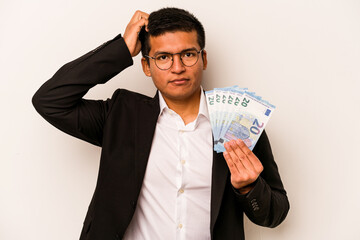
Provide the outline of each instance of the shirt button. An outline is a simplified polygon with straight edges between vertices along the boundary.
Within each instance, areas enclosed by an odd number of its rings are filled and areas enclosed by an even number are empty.
[[[179,130],[179,133],[182,134],[184,133],[184,130]]]
[[[180,193],[184,193],[184,189],[180,189],[179,191]]]
[[[181,164],[184,165],[186,161],[185,160],[181,160]]]
[[[178,228],[180,229],[184,226],[181,224],[182,223],[178,224]]]

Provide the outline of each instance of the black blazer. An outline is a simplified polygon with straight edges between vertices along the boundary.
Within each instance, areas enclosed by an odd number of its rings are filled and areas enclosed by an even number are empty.
[[[159,112],[159,103],[158,94],[153,98],[121,89],[116,90],[111,98],[105,101],[99,100],[86,100],[82,98],[90,88],[100,83],[104,83],[132,64],[133,60],[122,37],[119,35],[94,50],[60,68],[51,79],[44,83],[33,97],[33,103],[37,111],[54,126],[71,135],[102,147],[100,165],[96,188],[87,213],[80,239],[85,240],[108,240],[121,239],[133,216],[143,179]],[[223,156],[214,152],[213,157],[210,228],[212,239],[244,239],[243,216],[244,211],[251,221],[262,226],[275,227],[283,221],[287,214],[289,207],[289,203],[274,160],[266,133],[264,131],[253,151],[263,164],[264,170],[257,181],[253,190],[246,195],[240,195],[231,187],[229,171]]]

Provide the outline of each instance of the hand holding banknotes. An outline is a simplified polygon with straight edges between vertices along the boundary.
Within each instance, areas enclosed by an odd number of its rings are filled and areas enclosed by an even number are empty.
[[[138,10],[134,14],[127,26],[123,36],[125,42],[129,50],[132,57],[137,56],[141,49],[141,44],[139,39],[138,36],[140,31],[143,26],[147,27],[149,14],[142,12]]]
[[[231,175],[231,182],[234,188],[239,190],[240,194],[246,194],[253,188],[253,184],[263,170],[263,166],[259,160],[252,152],[253,149],[258,140],[275,108],[276,107],[265,100],[254,92],[250,92],[247,88],[240,88],[236,86],[224,88],[216,88],[205,93],[208,107],[214,140],[214,151],[218,152],[222,152],[229,168]]]
[[[226,150],[223,154],[229,168],[231,176],[231,182],[234,188],[238,190],[240,194],[245,194],[249,192],[253,187],[252,183],[256,181],[258,177],[263,170],[263,166],[259,160],[240,138],[236,140],[232,140],[223,144]]]

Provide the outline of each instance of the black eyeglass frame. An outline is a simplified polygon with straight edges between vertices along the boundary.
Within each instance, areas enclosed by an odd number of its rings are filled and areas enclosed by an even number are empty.
[[[199,57],[204,49],[204,48],[202,49],[198,51],[197,52],[195,48],[194,50],[195,50],[198,55],[197,56],[197,60],[192,65],[188,65],[184,64],[184,63],[182,59],[181,54],[186,52],[190,50],[185,50],[181,52],[177,53],[169,53],[165,52],[161,53],[158,54],[153,57],[146,55],[143,56],[151,59],[154,60],[155,64],[156,65],[158,69],[163,70],[168,70],[173,66],[174,60],[174,55],[180,55],[180,60],[183,65],[187,67],[191,67],[195,65],[198,62],[199,58]],[[159,55],[160,54],[167,54],[171,55],[171,62],[172,62],[169,68],[164,69],[159,67],[157,64],[156,59],[157,55]]]

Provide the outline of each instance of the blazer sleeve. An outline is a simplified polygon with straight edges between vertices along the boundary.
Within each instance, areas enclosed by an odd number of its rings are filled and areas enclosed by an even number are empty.
[[[118,36],[75,60],[68,63],[63,66],[55,73],[53,77],[43,84],[33,97],[32,100],[33,105],[40,115],[53,125],[66,133],[101,147],[103,127],[106,117],[111,108],[113,102],[119,91],[115,92],[111,100],[86,100],[82,98],[94,85],[105,83],[124,69],[133,64],[131,55],[121,35]]]
[[[241,202],[245,213],[251,221],[259,225],[267,227],[277,227],[285,218],[289,210],[289,203],[286,192],[283,185],[273,156],[268,138],[264,130],[257,144],[253,150],[254,154],[259,158],[263,165],[264,169],[255,184],[254,188],[247,194],[243,195],[236,193],[237,197]]]

